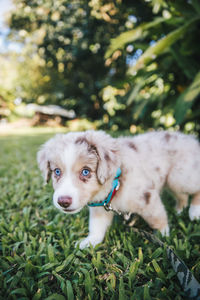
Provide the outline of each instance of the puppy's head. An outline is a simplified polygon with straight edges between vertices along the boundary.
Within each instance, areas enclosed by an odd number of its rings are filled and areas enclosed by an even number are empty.
[[[39,166],[43,174],[45,181],[47,182],[52,178],[54,190],[53,202],[55,206],[64,212],[69,213],[75,213],[79,211],[89,202],[98,197],[99,194],[106,196],[103,192],[107,193],[106,187],[109,183],[114,178],[117,169],[119,165],[117,151],[116,141],[108,135],[101,131],[85,131],[87,132],[70,133],[57,135],[48,141],[43,145],[38,153],[37,158]]]

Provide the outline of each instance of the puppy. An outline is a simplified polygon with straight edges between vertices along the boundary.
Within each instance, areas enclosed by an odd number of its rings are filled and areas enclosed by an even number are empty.
[[[112,194],[112,198],[109,202],[115,210],[139,214],[152,228],[160,230],[163,235],[169,235],[167,214],[160,197],[161,190],[166,186],[174,193],[177,201],[176,209],[179,213],[187,204],[189,195],[193,195],[189,211],[189,216],[191,220],[200,218],[200,144],[194,137],[178,133],[164,132],[154,132],[143,134],[133,137],[127,137],[113,138],[102,131],[88,131],[56,135],[44,144],[39,151],[37,157],[39,166],[46,181],[52,178],[54,191],[53,202],[56,207],[63,212],[71,214],[79,212],[83,207],[92,201],[94,207],[90,207],[89,236],[80,243],[80,249],[90,245],[94,246],[103,241],[107,229],[111,224],[113,217],[113,212],[105,210],[104,206],[94,206],[102,203],[111,192],[114,178],[120,167],[121,173],[119,178],[120,188]]]

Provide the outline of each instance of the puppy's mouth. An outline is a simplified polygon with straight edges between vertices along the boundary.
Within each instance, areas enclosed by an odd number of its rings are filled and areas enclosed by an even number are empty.
[[[74,214],[74,213],[78,213],[81,209],[82,208],[76,209],[70,209],[64,208],[61,210],[65,213]]]

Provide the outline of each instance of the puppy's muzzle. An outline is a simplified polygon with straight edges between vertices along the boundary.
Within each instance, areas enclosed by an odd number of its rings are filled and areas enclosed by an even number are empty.
[[[58,203],[63,209],[64,207],[64,209],[69,207],[72,203],[72,197],[68,196],[60,196],[58,199]]]

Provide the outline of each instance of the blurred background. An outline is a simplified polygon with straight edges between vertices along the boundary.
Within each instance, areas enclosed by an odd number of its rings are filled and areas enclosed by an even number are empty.
[[[160,129],[179,129],[189,133],[200,133],[200,0],[143,0],[137,1],[119,0],[113,1],[93,0],[89,1],[81,0],[0,0],[0,133],[4,134],[8,130],[16,130],[21,127],[66,127],[70,130],[94,128],[115,131],[126,131],[134,134],[151,128]]]

